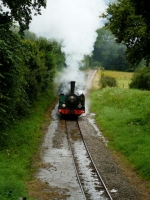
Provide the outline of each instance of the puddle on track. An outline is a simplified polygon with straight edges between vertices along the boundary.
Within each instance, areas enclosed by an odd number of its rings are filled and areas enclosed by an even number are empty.
[[[90,164],[89,158],[86,155],[86,151],[83,146],[83,143],[77,142],[76,141],[75,145],[78,150],[75,151],[78,161],[78,166],[80,170],[80,174],[82,174],[81,176],[84,181],[84,188],[86,192],[87,193],[88,193],[90,197],[89,199],[94,200],[98,199],[103,200],[105,200],[108,199],[102,196],[104,192],[101,188],[101,190],[99,189],[97,190],[96,188],[100,187],[99,182],[95,176],[94,178],[94,174],[96,173],[93,173],[89,166]]]
[[[37,177],[38,178],[42,181],[47,183],[52,187],[54,187],[65,189],[68,196],[67,200],[73,200],[77,199],[80,200],[84,199],[80,189],[78,183],[73,165],[73,161],[71,155],[71,153],[68,146],[68,142],[66,136],[61,135],[62,139],[62,145],[58,145],[60,146],[59,148],[55,148],[53,144],[53,139],[55,135],[58,130],[59,120],[56,114],[54,113],[56,113],[55,109],[52,113],[53,119],[51,123],[45,136],[44,141],[42,147],[41,155],[42,155],[43,162],[46,166],[50,166],[48,167],[40,168]],[[61,131],[63,130],[60,130],[60,134],[64,134]]]
[[[97,173],[91,169],[90,164],[91,166],[91,161],[87,155],[87,152],[83,143],[81,140],[80,136],[78,137],[77,138],[78,134],[72,134],[73,142],[73,146],[75,157],[77,160],[79,172],[82,180],[84,184],[84,189],[88,195],[87,199],[95,200],[99,199],[100,200],[108,200],[103,193],[105,193],[105,191],[103,188],[102,184],[100,184],[97,176]]]
[[[42,154],[43,164],[47,167],[40,168],[38,174],[37,173],[37,178],[55,188],[55,187],[60,188],[60,195],[61,193],[61,189],[65,190],[68,197],[65,199],[70,200],[81,200],[85,199],[82,193],[77,179],[76,174],[74,167],[70,149],[69,148],[68,143],[65,132],[63,132],[63,129],[61,125],[60,127],[60,120],[56,112],[57,108],[57,104],[56,106],[52,113],[52,117],[53,119],[44,138],[44,141],[42,145],[41,156]],[[80,162],[81,166],[80,167],[83,174],[83,175],[88,177],[88,179],[85,183],[87,189],[92,188],[91,198],[89,199],[99,199],[103,200],[104,198],[100,196],[101,192],[96,193],[94,182],[96,181],[92,178],[92,171],[90,175],[83,165],[87,167],[88,169],[89,164],[86,157],[84,148],[82,147],[83,148],[79,150],[78,159],[82,160]],[[59,145],[54,145],[54,139],[56,135],[56,134],[60,134],[61,140],[61,144]],[[74,145],[76,146],[80,146],[80,141],[76,140]]]

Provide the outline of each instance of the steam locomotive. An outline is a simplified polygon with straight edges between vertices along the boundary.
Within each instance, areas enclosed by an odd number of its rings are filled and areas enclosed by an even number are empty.
[[[79,116],[84,113],[85,113],[85,97],[83,93],[81,94],[75,93],[75,81],[71,81],[70,84],[70,92],[69,92],[65,94],[63,90],[63,87],[67,88],[67,84],[62,84],[59,89],[60,94],[59,95],[59,99],[58,112],[62,115],[70,115]]]

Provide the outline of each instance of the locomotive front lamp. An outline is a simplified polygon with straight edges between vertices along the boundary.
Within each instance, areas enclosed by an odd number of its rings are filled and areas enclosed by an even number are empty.
[[[67,106],[66,105],[64,102],[62,105],[63,108]]]

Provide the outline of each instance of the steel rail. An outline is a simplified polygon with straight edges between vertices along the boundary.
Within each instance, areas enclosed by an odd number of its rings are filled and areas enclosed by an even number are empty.
[[[85,147],[90,158],[92,163],[95,168],[97,174],[104,187],[104,188],[110,199],[110,200],[114,200],[113,199],[110,194],[102,178],[97,169],[92,157],[89,151],[85,141],[82,133],[79,125],[78,121],[77,119],[78,128],[83,141]]]
[[[73,152],[70,141],[67,129],[67,124],[65,119],[65,121],[66,131],[68,143],[71,153],[74,167],[78,182],[82,193],[85,200],[86,200],[86,198],[84,190],[80,180],[79,176],[75,162],[75,158]]]

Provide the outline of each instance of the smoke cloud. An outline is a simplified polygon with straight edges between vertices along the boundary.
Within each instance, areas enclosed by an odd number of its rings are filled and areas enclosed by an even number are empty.
[[[49,39],[53,38],[58,41],[61,41],[62,45],[62,52],[64,52],[66,56],[66,63],[68,67],[64,69],[64,72],[60,75],[56,81],[58,82],[75,80],[79,85],[85,85],[85,76],[79,69],[79,64],[85,55],[90,55],[93,49],[93,46],[97,36],[96,29],[103,27],[103,21],[99,17],[101,13],[105,11],[106,7],[105,1],[101,0],[47,0],[47,8],[42,10],[42,15],[40,16],[33,17],[33,20],[30,26],[30,31],[34,32],[39,36],[43,36]]]

